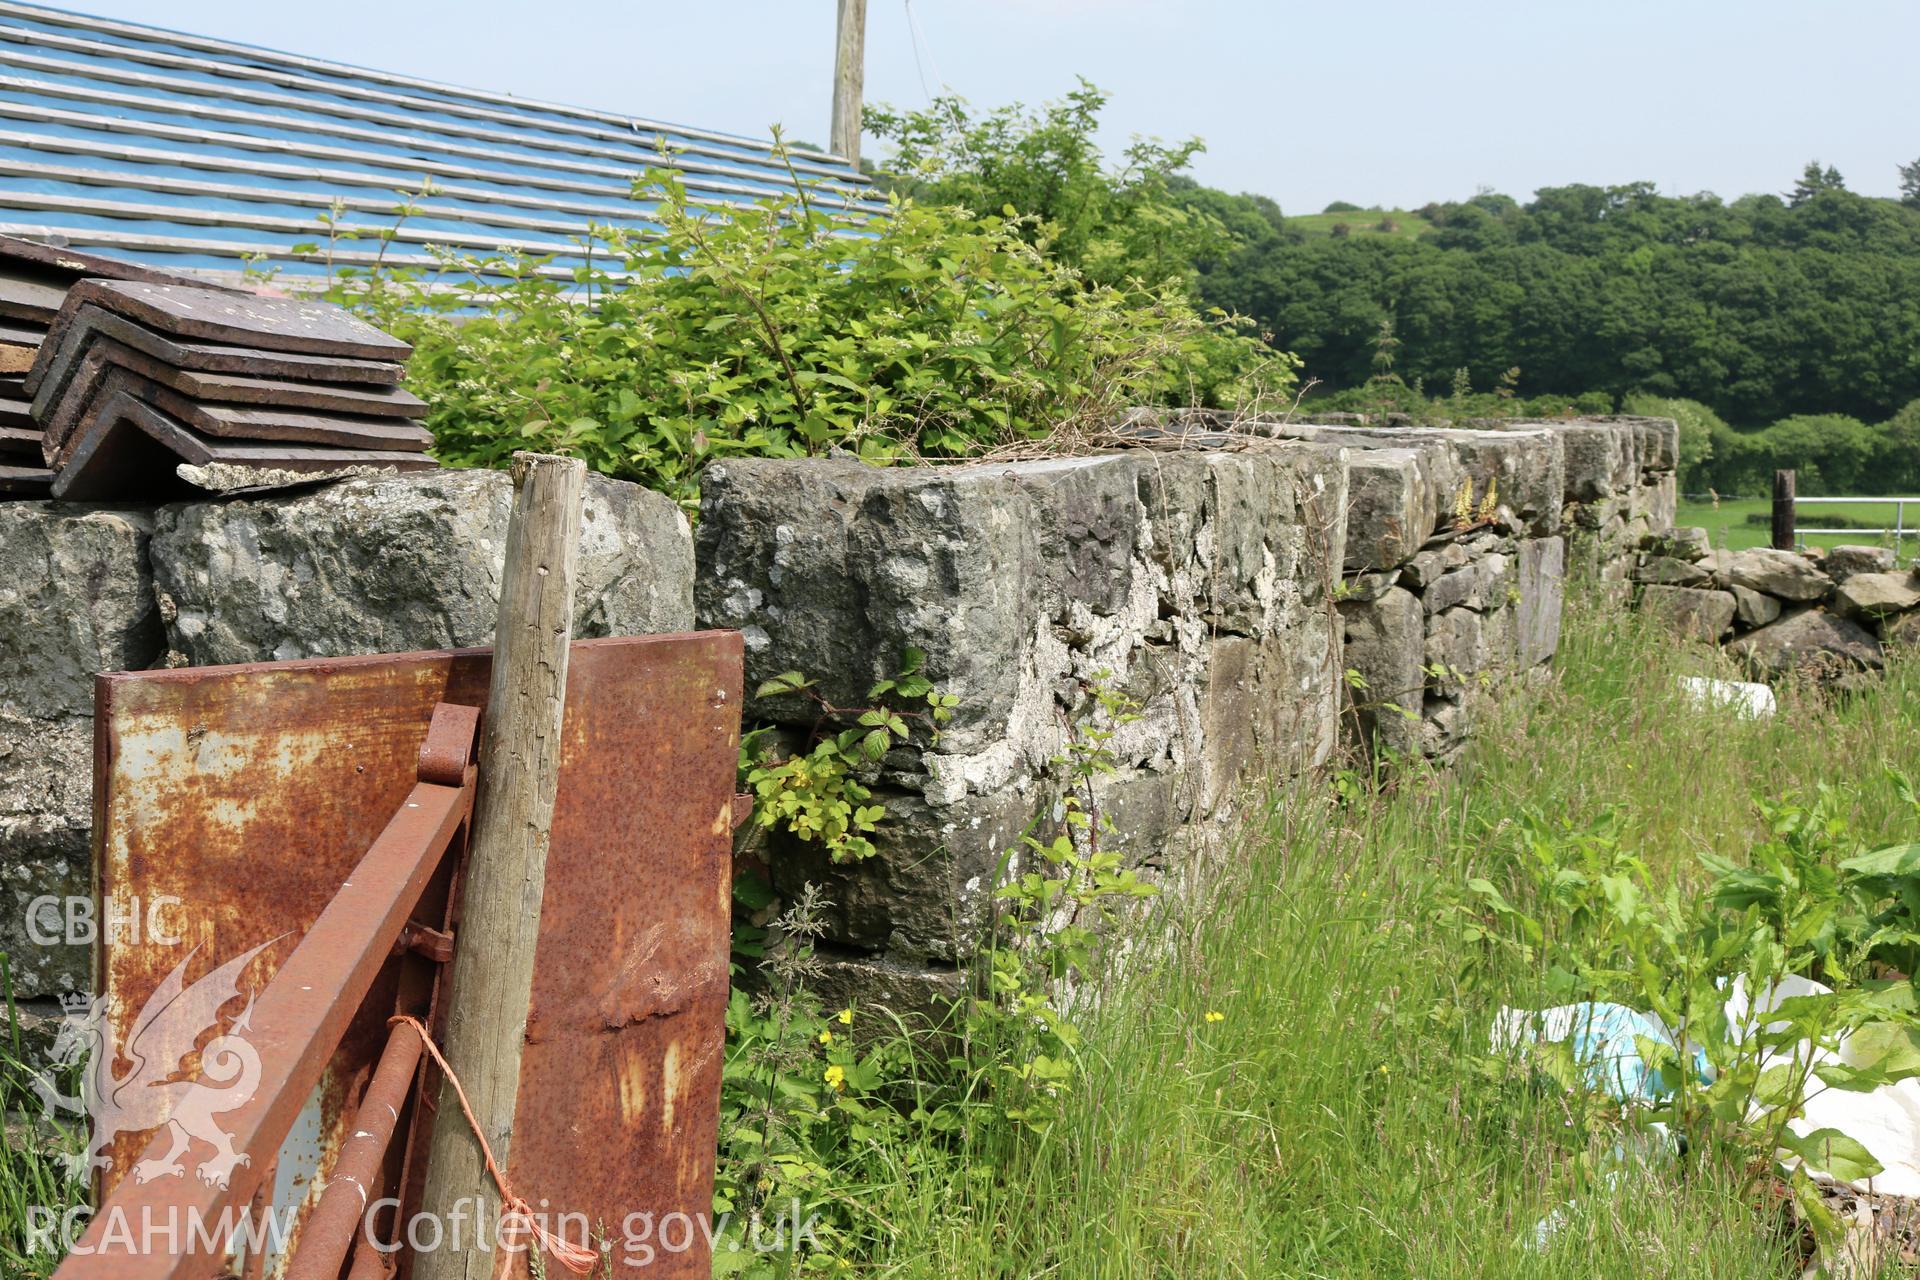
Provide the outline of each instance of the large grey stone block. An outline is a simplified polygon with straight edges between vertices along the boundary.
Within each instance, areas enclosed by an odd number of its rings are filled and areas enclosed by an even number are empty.
[[[1851,575],[1836,590],[1834,603],[1838,612],[1855,619],[1876,620],[1920,608],[1920,579],[1910,572],[1863,572]]]
[[[138,510],[33,502],[0,503],[0,948],[10,955],[15,994],[26,999],[88,988],[92,954],[84,942],[45,941],[65,936],[58,904],[29,921],[29,908],[36,898],[86,897],[90,889],[90,853],[93,685],[98,672],[150,667],[161,653],[162,639],[146,558],[152,519]]]
[[[1590,503],[1606,499],[1623,498],[1636,486],[1639,476],[1637,440],[1632,429],[1611,423],[1589,420],[1574,420],[1549,425],[1561,435],[1566,462],[1565,496],[1568,503]]]
[[[1403,588],[1394,588],[1377,600],[1361,602],[1343,601],[1340,606],[1345,636],[1344,665],[1359,674],[1364,687],[1354,687],[1350,693],[1359,745],[1375,742],[1401,755],[1411,755],[1419,749],[1417,725],[1425,693],[1425,616],[1420,600]]]
[[[147,547],[153,524],[149,514],[136,510],[34,502],[0,503],[0,704],[23,714],[44,717],[91,714],[94,676],[100,672],[144,668],[160,653],[160,632],[147,565]]]
[[[1364,573],[1399,565],[1415,553],[1439,525],[1438,490],[1423,467],[1421,452],[1410,449],[1353,449],[1349,461],[1349,505],[1346,568],[1351,573]]]
[[[1563,612],[1566,570],[1564,538],[1524,539],[1518,545],[1515,614],[1515,662],[1523,670],[1550,660],[1557,651]]]
[[[1336,744],[1341,680],[1331,620],[1323,614],[1304,619],[1296,626],[1258,638],[1233,636],[1216,638],[1200,679],[1199,702],[1201,726],[1197,816],[1210,817],[1228,808],[1238,785],[1251,780],[1255,786],[1326,762]],[[1192,753],[1175,751],[1190,762]]]
[[[703,486],[697,610],[702,626],[737,627],[746,634],[749,688],[783,670],[802,670],[838,705],[853,705],[914,646],[927,654],[926,673],[960,704],[929,764],[931,800],[996,789],[1045,766],[1061,745],[1056,696],[1063,683],[1106,675],[1125,684],[1152,647],[1193,681],[1209,641],[1221,633],[1258,638],[1290,630],[1323,600],[1345,556],[1346,471],[1343,451],[1277,446],[1230,452],[1146,451],[1044,462],[885,469],[849,461],[731,462],[709,468]],[[754,706],[749,714],[781,720],[811,720],[812,710],[789,699]],[[1160,698],[1168,718],[1175,698],[1170,687]]]
[[[168,506],[159,511],[153,546],[154,571],[172,646],[196,665],[491,644],[512,493],[511,478],[503,472],[444,470],[351,480],[296,494]],[[632,485],[589,476],[576,589],[575,635],[583,637],[677,631],[692,627],[692,542],[685,517],[667,497]]]
[[[821,890],[830,905],[823,912],[829,942],[869,953],[884,953],[897,961],[955,963],[967,957],[992,915],[994,889],[1023,867],[1022,833],[1050,816],[1053,797],[1038,791],[1023,795],[1011,790],[989,797],[968,797],[952,806],[932,806],[913,793],[888,790],[874,793],[887,810],[878,854],[854,863],[833,863],[819,845],[782,836],[768,842],[768,863],[776,891],[791,899],[809,882]]]
[[[1823,681],[1835,681],[1857,672],[1883,669],[1885,656],[1878,639],[1850,620],[1815,607],[1789,614],[1726,645],[1726,652],[1744,661],[1751,673],[1760,679],[1799,675]]]
[[[1829,548],[1822,562],[1823,570],[1837,584],[1843,583],[1854,574],[1891,572],[1896,566],[1896,554],[1891,548],[1869,545],[1847,544]]]
[[[1770,548],[1753,548],[1737,552],[1725,561],[1721,569],[1730,583],[1792,602],[1809,602],[1821,600],[1832,590],[1832,581],[1812,561],[1796,552]]]
[[[1661,619],[1681,634],[1693,638],[1716,642],[1731,629],[1738,607],[1733,594],[1723,591],[1649,584],[1641,589],[1640,606]]]
[[[1782,603],[1773,597],[1733,583],[1729,588],[1736,601],[1737,617],[1742,625],[1749,628],[1762,627],[1776,620],[1782,612]]]

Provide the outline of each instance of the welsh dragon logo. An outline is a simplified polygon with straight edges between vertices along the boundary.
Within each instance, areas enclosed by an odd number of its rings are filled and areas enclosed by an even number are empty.
[[[198,1078],[182,1079],[184,1062],[202,1035],[218,1026],[221,1007],[240,997],[238,977],[267,943],[249,950],[188,985],[184,975],[197,947],[163,980],[128,1028],[125,1044],[116,1044],[104,997],[71,999],[52,1051],[52,1068],[33,1077],[30,1083],[42,1101],[44,1118],[52,1121],[63,1111],[88,1117],[90,1140],[79,1153],[65,1157],[70,1176],[83,1177],[109,1164],[106,1152],[118,1136],[168,1127],[171,1147],[161,1158],[140,1161],[131,1172],[138,1183],[185,1173],[182,1159],[196,1140],[214,1152],[197,1166],[198,1179],[225,1188],[235,1168],[251,1162],[214,1118],[246,1104],[259,1085],[261,1064],[257,1050],[246,1038],[254,996],[228,1027],[201,1047]],[[84,1061],[78,1096],[62,1095],[53,1079],[56,1072]],[[114,1072],[121,1060],[131,1065],[123,1075]]]

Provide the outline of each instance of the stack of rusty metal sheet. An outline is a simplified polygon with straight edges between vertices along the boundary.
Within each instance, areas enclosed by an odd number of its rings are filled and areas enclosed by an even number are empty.
[[[85,278],[184,284],[195,283],[182,276],[90,254],[0,235],[0,497],[45,495],[51,488],[54,473],[43,464],[42,432],[32,415],[25,380],[72,285]]]
[[[411,347],[331,304],[313,300],[249,295],[190,285],[88,279],[70,289],[24,382],[57,499],[92,500],[161,496],[178,488],[178,465],[225,464],[254,471],[314,473],[364,466],[406,469],[430,468],[431,435],[418,423],[426,404],[398,386]]]

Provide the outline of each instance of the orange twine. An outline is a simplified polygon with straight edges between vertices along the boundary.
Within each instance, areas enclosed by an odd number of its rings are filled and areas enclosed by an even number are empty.
[[[501,1220],[521,1219],[544,1249],[569,1271],[584,1276],[591,1272],[599,1256],[594,1250],[570,1242],[542,1227],[527,1201],[513,1192],[497,1163],[457,1076],[447,1062],[424,1025],[416,1018],[409,1015],[398,1015],[388,1020],[390,1025],[407,1024],[420,1036],[425,1049],[442,1071],[453,1088],[466,1119],[480,1147],[487,1170],[496,1184],[502,1200]]]

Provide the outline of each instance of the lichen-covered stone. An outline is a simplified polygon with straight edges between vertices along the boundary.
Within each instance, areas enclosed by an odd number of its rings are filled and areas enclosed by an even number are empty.
[[[1884,668],[1884,656],[1878,639],[1855,623],[1823,609],[1804,609],[1729,643],[1726,652],[1744,661],[1756,678],[1776,678],[1795,673],[1828,683],[1862,671],[1876,671]]]
[[[158,514],[153,547],[154,572],[172,646],[195,665],[491,644],[512,494],[511,477],[499,471],[447,470],[349,480],[307,493],[164,506]],[[593,476],[588,478],[576,588],[576,637],[683,631],[692,625],[692,544],[685,517],[668,498],[637,486]]]
[[[42,941],[63,934],[57,918],[29,920],[29,907],[35,898],[84,896],[89,892],[92,747],[91,717],[94,679],[99,672],[147,668],[160,656],[163,642],[146,558],[152,520],[137,510],[34,502],[0,503],[0,907],[0,950],[9,954],[15,994],[26,999],[86,989],[92,969],[87,945]]]
[[[1640,599],[1641,608],[1660,618],[1684,636],[1716,642],[1731,629],[1737,606],[1733,594],[1723,591],[1659,585],[1643,586]]]
[[[35,717],[91,715],[94,678],[99,672],[149,667],[161,651],[160,631],[147,564],[147,546],[153,525],[147,513],[129,509],[32,502],[0,503],[0,706]]]
[[[1375,601],[1343,601],[1340,608],[1345,638],[1345,665],[1359,674],[1360,681],[1349,690],[1357,746],[1375,742],[1396,753],[1409,756],[1420,749],[1416,725],[1424,696],[1425,620],[1421,601],[1403,588],[1394,588]]]
[[[1891,572],[1896,566],[1896,556],[1891,548],[1853,544],[1844,544],[1827,550],[1822,561],[1822,568],[1836,584],[1843,583],[1855,574]]]
[[[1837,611],[1846,616],[1858,619],[1875,620],[1920,608],[1920,586],[1910,572],[1862,572],[1850,575],[1836,588],[1834,604]]]
[[[1773,597],[1740,585],[1734,584],[1729,588],[1736,601],[1736,615],[1739,622],[1749,629],[1765,626],[1778,618],[1783,610],[1781,602]]]
[[[1831,579],[1806,557],[1794,552],[1770,548],[1752,548],[1735,553],[1724,562],[1724,573],[1730,583],[1769,595],[1788,602],[1811,602],[1824,599],[1832,587]]]
[[[1103,673],[1125,684],[1149,658],[1180,677],[1147,704],[1133,737],[1164,736],[1163,752],[1181,749],[1181,716],[1198,716],[1192,691],[1203,683],[1213,641],[1222,636],[1298,639],[1333,587],[1345,558],[1346,468],[1342,449],[1275,446],[1255,450],[1131,453],[1018,464],[884,469],[853,462],[732,462],[708,469],[699,538],[698,614],[703,625],[741,628],[747,637],[748,687],[788,669],[804,671],[839,705],[857,704],[873,680],[893,671],[909,646],[925,652],[928,677],[960,702],[937,750],[926,757],[927,795],[935,803],[998,789],[1046,767],[1062,746],[1058,688]],[[812,718],[811,710],[788,699],[757,704],[749,714],[779,720]],[[1310,700],[1331,694],[1296,688]]]

